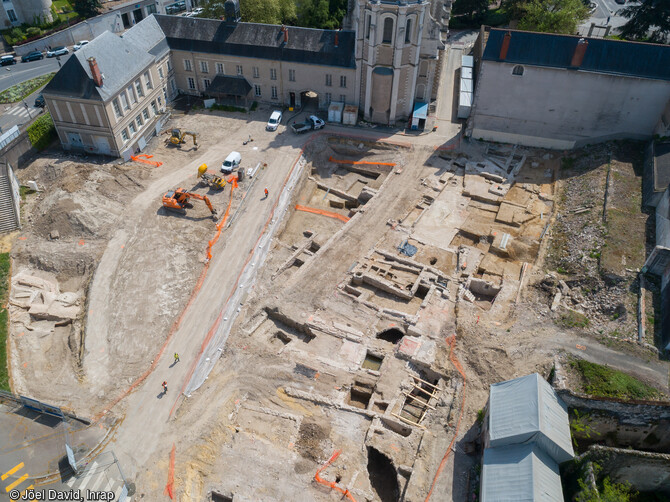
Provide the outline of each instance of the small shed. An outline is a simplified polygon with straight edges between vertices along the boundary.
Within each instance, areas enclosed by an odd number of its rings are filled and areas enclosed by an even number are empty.
[[[411,124],[410,126],[411,130],[425,129],[425,123],[427,118],[428,110],[428,103],[417,101],[414,106],[414,108],[411,119]]]
[[[473,93],[461,90],[459,94],[459,102],[457,116],[460,119],[464,119],[468,118],[471,112],[473,100]]]
[[[328,122],[335,123],[342,123],[342,114],[344,107],[344,103],[340,102],[332,102],[328,108]]]
[[[358,117],[358,108],[353,105],[345,105],[343,115],[343,123],[346,125],[356,125]]]
[[[461,70],[461,78],[463,78],[471,80],[473,79],[473,69],[469,67],[462,67]]]
[[[248,95],[252,87],[243,76],[232,76],[219,74],[214,79],[206,90],[205,94],[218,98],[233,99],[237,104],[242,98],[246,106]]]

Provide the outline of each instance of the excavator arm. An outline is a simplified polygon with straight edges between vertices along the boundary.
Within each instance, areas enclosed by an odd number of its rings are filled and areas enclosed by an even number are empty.
[[[187,196],[204,201],[206,205],[214,217],[217,213],[217,212],[213,207],[208,197],[204,195],[202,195],[195,193],[186,193]]]

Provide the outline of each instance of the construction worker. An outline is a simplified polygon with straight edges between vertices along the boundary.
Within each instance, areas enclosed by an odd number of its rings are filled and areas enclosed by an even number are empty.
[[[176,353],[174,355],[174,363],[176,363],[180,361],[179,355],[180,354]]]
[[[167,388],[167,383],[165,380],[162,384],[163,389],[163,393],[166,394],[168,389]]]
[[[269,194],[268,188],[265,188],[264,192],[265,194],[265,198],[267,198]]]

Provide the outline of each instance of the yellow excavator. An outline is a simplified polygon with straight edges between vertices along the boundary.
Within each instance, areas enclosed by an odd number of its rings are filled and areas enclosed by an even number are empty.
[[[181,129],[176,128],[166,131],[165,134],[172,134],[166,141],[166,145],[171,144],[176,146],[181,147],[181,145],[186,143],[185,136],[192,136],[195,149],[198,150],[197,137],[197,133],[192,131],[181,131]]]
[[[200,179],[200,183],[204,185],[208,185],[214,189],[219,190],[223,189],[227,183],[227,182],[224,178],[212,173],[207,173],[207,164],[202,164],[198,169],[196,177]]]

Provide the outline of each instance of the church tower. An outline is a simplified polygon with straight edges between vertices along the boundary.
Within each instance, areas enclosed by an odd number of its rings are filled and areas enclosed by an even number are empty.
[[[354,5],[344,22],[345,29],[354,29],[356,33],[356,66],[360,73],[359,84],[360,88],[359,101],[365,120],[385,124],[394,124],[397,120],[406,119],[411,115],[415,102],[427,102],[436,99],[437,90],[447,35],[452,0],[353,0]]]

